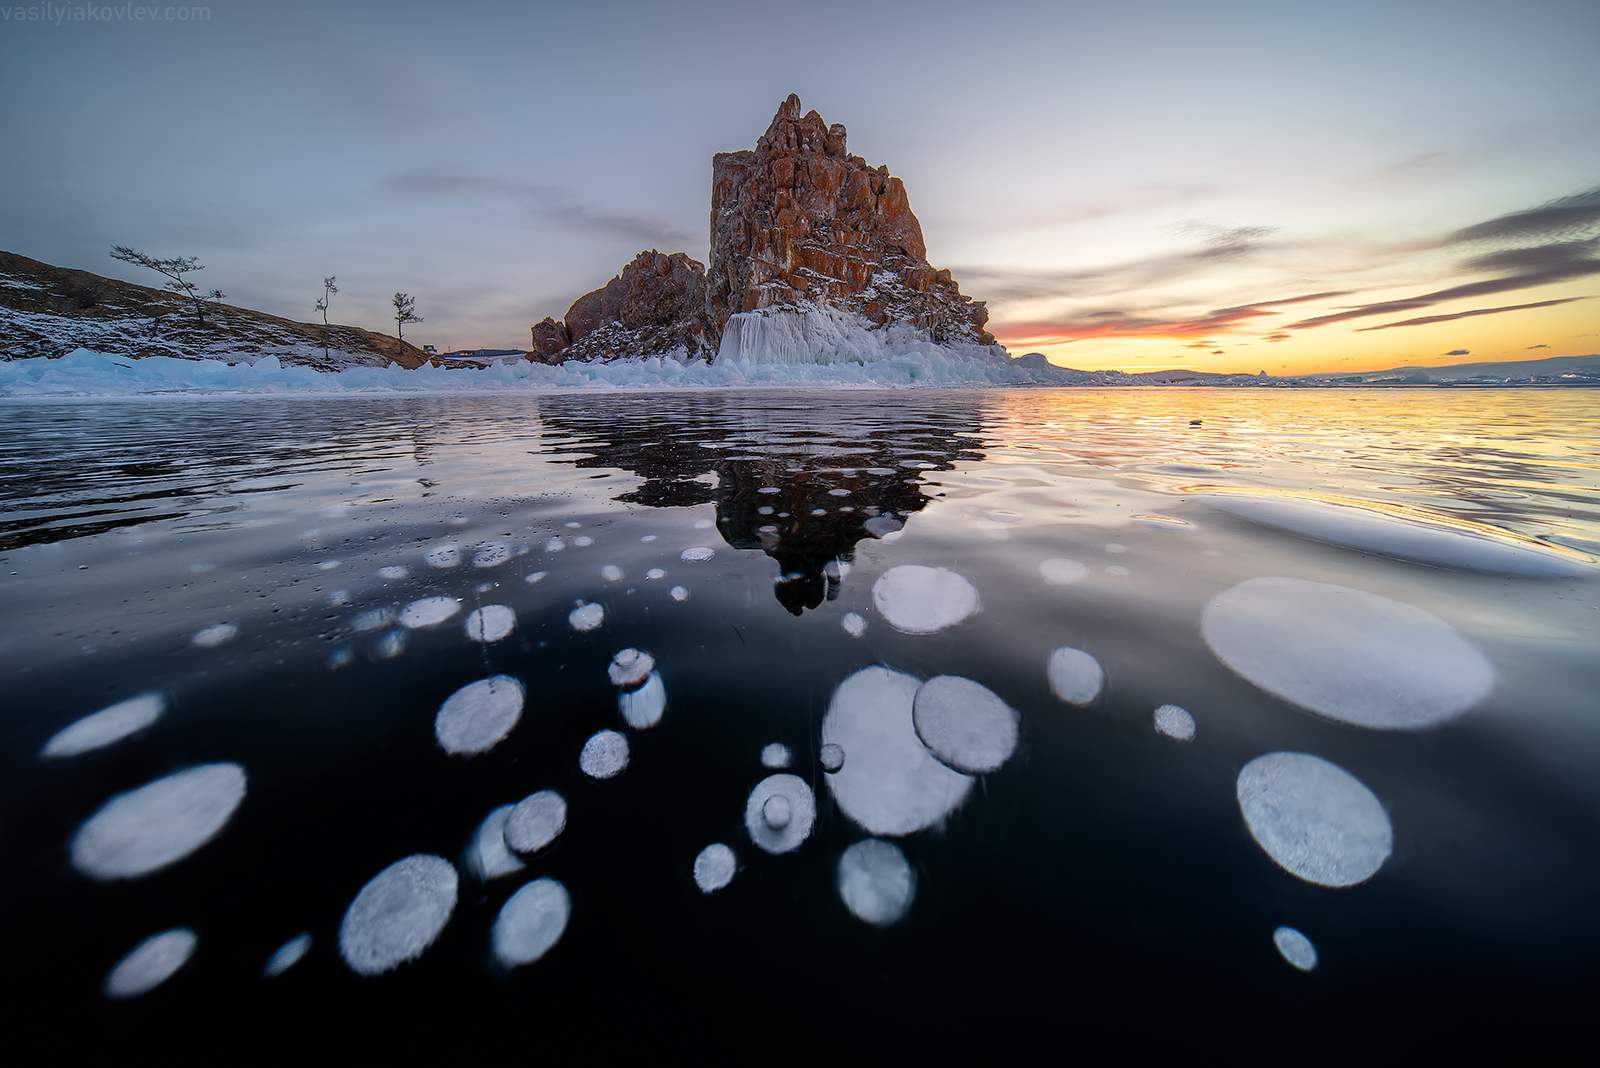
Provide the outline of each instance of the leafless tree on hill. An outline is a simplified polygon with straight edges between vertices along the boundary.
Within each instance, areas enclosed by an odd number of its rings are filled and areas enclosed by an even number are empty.
[[[321,313],[324,321],[323,341],[324,355],[326,361],[329,357],[329,327],[327,314],[331,300],[331,296],[338,292],[336,285],[336,276],[331,276],[324,279],[324,295],[316,302],[315,310]]]
[[[407,294],[397,292],[392,299],[392,303],[395,309],[395,317],[397,324],[397,332],[399,339],[403,342],[403,327],[406,322],[421,323],[424,319],[414,314],[415,299]]]
[[[216,288],[202,294],[194,283],[183,276],[204,269],[195,256],[163,259],[149,256],[141,252],[125,246],[114,246],[110,254],[112,258],[154,270],[170,279],[166,284],[165,288],[191,301],[198,321],[203,325],[205,308],[208,302],[224,300],[227,295]]]

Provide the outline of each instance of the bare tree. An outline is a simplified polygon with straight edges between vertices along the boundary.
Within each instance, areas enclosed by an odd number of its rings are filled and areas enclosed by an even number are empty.
[[[205,269],[196,256],[163,259],[152,257],[126,246],[115,246],[110,254],[112,258],[154,270],[170,279],[165,288],[190,300],[193,304],[198,321],[203,325],[206,302],[226,299],[226,294],[217,289],[202,293],[195,284],[183,276]]]
[[[397,332],[399,339],[403,341],[403,327],[405,323],[422,323],[424,319],[414,314],[415,299],[407,294],[397,292],[392,299],[392,303],[395,309],[395,317],[397,324]]]
[[[316,302],[315,310],[321,313],[324,321],[323,344],[325,361],[329,358],[329,327],[327,314],[331,300],[331,296],[338,292],[336,285],[336,277],[331,276],[324,279],[324,295]]]

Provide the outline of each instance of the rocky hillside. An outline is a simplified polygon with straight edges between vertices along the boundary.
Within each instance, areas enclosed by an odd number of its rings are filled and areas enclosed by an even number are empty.
[[[354,327],[333,325],[328,328],[328,356],[323,354],[323,327],[220,304],[207,307],[204,324],[197,321],[190,303],[172,292],[103,277],[86,271],[61,268],[7,252],[0,252],[0,359],[61,356],[80,347],[115,355],[221,359],[230,363],[251,362],[276,355],[282,363],[332,371],[355,366],[419,367],[428,358],[416,347],[389,336]]]

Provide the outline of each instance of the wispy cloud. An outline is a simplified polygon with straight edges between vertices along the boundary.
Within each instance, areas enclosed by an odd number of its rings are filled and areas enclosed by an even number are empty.
[[[1114,336],[1201,339],[1263,317],[1279,314],[1274,309],[1278,306],[1335,298],[1346,294],[1340,292],[1321,292],[1213,310],[1209,313],[1184,319],[1132,314],[1111,310],[1096,312],[1052,321],[1006,324],[994,330],[997,337],[1032,344],[1059,344],[1088,339]],[[1216,342],[1197,340],[1191,347],[1212,347]],[[1290,336],[1282,333],[1278,339]]]
[[[1537,208],[1503,215],[1457,231],[1445,239],[1450,244],[1503,240],[1558,239],[1575,236],[1600,223],[1600,185],[1576,195],[1551,201]]]
[[[1560,305],[1587,298],[1566,298],[1518,305],[1472,310],[1462,312],[1422,317],[1360,329],[1356,332],[1365,332],[1409,326],[1417,326],[1491,314]]]
[[[500,199],[520,204],[540,218],[573,231],[625,238],[640,243],[676,243],[685,241],[690,235],[663,221],[648,217],[610,210],[584,202],[569,190],[560,187],[528,183],[492,176],[437,170],[417,170],[394,175],[383,183],[384,190],[395,195],[439,201],[489,199]]]

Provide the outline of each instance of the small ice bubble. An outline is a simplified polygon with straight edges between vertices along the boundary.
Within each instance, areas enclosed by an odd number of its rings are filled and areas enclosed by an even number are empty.
[[[618,582],[622,580],[624,575],[621,569],[615,565],[608,564],[602,567],[600,572],[601,576],[605,581],[612,582]]]
[[[758,489],[758,493],[763,494],[777,494],[782,491],[776,487],[762,487]]]
[[[437,569],[450,569],[459,566],[461,562],[461,554],[458,546],[451,544],[447,544],[435,548],[426,553],[424,558],[427,565]]]
[[[694,881],[702,893],[708,894],[728,886],[737,871],[737,859],[733,850],[725,844],[714,843],[704,848],[696,857],[693,867]]]
[[[793,774],[782,773],[770,776],[758,783],[748,797],[745,818],[746,829],[755,843],[766,852],[776,855],[793,851],[810,835],[816,817],[815,798],[806,782]]]
[[[640,541],[647,543],[658,539],[658,535],[652,534],[641,536]]]
[[[792,753],[788,747],[780,743],[771,743],[762,748],[760,759],[763,766],[773,769],[777,769],[789,767],[792,761]]]
[[[667,702],[663,679],[658,672],[651,672],[644,684],[637,689],[620,694],[618,699],[619,711],[626,723],[634,729],[646,729],[660,722]]]
[[[882,574],[873,585],[874,608],[896,629],[909,634],[930,634],[958,624],[980,608],[978,593],[963,576],[944,568],[933,568],[920,565],[899,565]]]
[[[382,607],[359,614],[351,621],[351,625],[355,630],[364,632],[383,628],[394,622],[397,614],[392,607]]]
[[[324,571],[331,570],[341,566],[342,561],[338,560],[323,561],[317,565],[317,569]]]
[[[385,868],[362,888],[345,913],[339,932],[339,949],[346,964],[359,975],[369,976],[381,974],[420,956],[437,938],[452,915],[457,899],[459,880],[454,867],[442,857],[416,853]]]
[[[191,642],[195,645],[202,648],[214,648],[232,640],[238,633],[238,627],[232,624],[223,623],[207,626],[194,634],[191,638]]]
[[[102,881],[140,877],[183,859],[219,835],[247,793],[245,769],[234,763],[215,763],[187,768],[111,798],[86,820],[73,837],[69,849],[72,865],[84,874]]]
[[[1113,575],[1124,576],[1131,574],[1130,569],[1119,565],[1112,565],[1105,568],[1106,572]]]
[[[381,659],[391,659],[402,654],[404,650],[404,631],[390,631],[380,638],[374,649],[374,655]]]
[[[1154,710],[1153,717],[1155,728],[1159,733],[1181,741],[1192,741],[1196,733],[1196,724],[1191,714],[1179,706],[1171,704],[1163,704]]]
[[[216,564],[208,562],[195,562],[188,565],[185,570],[189,573],[202,573],[217,569]]]
[[[713,549],[701,545],[683,550],[679,558],[685,563],[701,563],[711,561],[715,554]]]
[[[854,612],[849,612],[841,620],[844,631],[852,637],[858,638],[863,636],[867,628],[867,621],[860,615]]]
[[[771,506],[762,506],[757,509],[758,515],[772,515],[777,510]]]
[[[550,845],[564,831],[567,820],[567,806],[563,797],[556,791],[547,789],[536,792],[517,804],[506,817],[503,830],[505,844],[517,853],[525,855],[536,853]]]
[[[345,667],[352,663],[354,659],[354,651],[348,648],[340,648],[331,653],[325,661],[327,668],[335,670]]]
[[[263,977],[274,978],[280,975],[302,959],[312,946],[312,936],[308,933],[302,933],[286,942],[275,951],[264,964],[262,971]]]
[[[1109,543],[1104,546],[1104,552],[1115,554],[1120,554],[1128,551],[1126,546],[1119,543]]]
[[[466,517],[459,515],[455,515],[450,517],[446,520],[446,524],[452,526],[467,526],[471,521]]]
[[[850,494],[850,490],[834,488],[827,491],[829,496],[842,497],[848,497]]]
[[[480,880],[485,881],[522,870],[525,866],[508,848],[504,835],[506,822],[515,805],[501,805],[490,812],[474,833],[467,855],[467,866]]]
[[[1020,717],[1017,712],[986,687],[964,677],[943,675],[928,680],[918,690],[913,701],[913,721],[918,737],[941,763],[965,774],[987,774],[998,770],[1014,753],[1018,743]]]
[[[346,590],[335,590],[328,594],[327,599],[327,604],[331,607],[344,607],[353,603],[350,593]]]
[[[658,580],[665,577],[666,572],[662,569],[658,568],[652,568],[647,571],[645,577],[648,580]]]
[[[1302,933],[1293,927],[1281,926],[1273,931],[1273,942],[1285,961],[1301,971],[1310,971],[1315,968],[1318,962],[1318,956],[1314,944]]]
[[[1093,703],[1100,695],[1104,682],[1104,671],[1096,659],[1085,651],[1064,646],[1053,651],[1048,661],[1047,674],[1051,692],[1062,701],[1081,707]]]
[[[915,875],[900,849],[892,843],[877,839],[866,839],[848,847],[840,858],[837,875],[837,887],[842,901],[854,916],[874,926],[887,926],[901,919],[909,909],[915,895]]]
[[[1082,580],[1089,572],[1089,567],[1079,562],[1065,558],[1051,558],[1041,562],[1038,568],[1047,583],[1051,585],[1068,585]]]
[[[488,605],[474,611],[467,618],[465,625],[466,633],[471,640],[486,643],[496,642],[508,636],[515,629],[516,617],[514,610],[504,605]]]
[[[399,565],[391,565],[391,566],[378,568],[378,577],[393,580],[404,578],[411,573],[409,568],[400,567]]]
[[[572,544],[577,547],[588,547],[594,545],[594,539],[586,535],[580,535],[572,539]]]
[[[502,542],[486,542],[479,547],[471,563],[474,568],[485,569],[499,566],[510,560],[513,554],[510,546]]]
[[[41,757],[52,758],[72,756],[111,745],[153,724],[166,710],[166,700],[160,693],[147,693],[118,703],[79,719],[53,735],[41,750]]]
[[[597,780],[609,779],[619,774],[626,768],[629,757],[629,748],[626,738],[618,732],[610,730],[601,730],[588,739],[580,752],[579,761],[580,770],[586,775]]]
[[[823,744],[820,750],[819,759],[824,770],[829,773],[837,772],[843,767],[845,760],[845,750],[840,746],[833,743]]]
[[[524,581],[529,584],[537,583],[546,577],[547,572],[543,571],[538,571],[525,576]]]
[[[492,582],[483,582],[474,587],[474,591],[479,594],[486,593],[498,587],[498,583]]]
[[[441,706],[436,716],[435,733],[440,746],[453,755],[471,756],[490,750],[508,735],[520,719],[526,693],[521,682],[513,676],[497,675],[471,683],[455,691]]]
[[[570,896],[563,884],[551,878],[545,877],[533,881],[519,889],[503,906],[492,928],[491,943],[496,959],[505,967],[515,967],[536,962],[560,940],[570,919],[571,907]]]
[[[697,520],[694,524],[694,529],[701,530],[711,529],[714,525],[713,521],[708,518],[704,518]]]
[[[406,605],[399,614],[399,624],[407,629],[415,629],[437,625],[456,615],[459,610],[459,602],[453,597],[440,596],[421,599]]]
[[[757,528],[757,532],[763,534],[777,534],[779,530],[779,527],[775,525],[764,525]]]
[[[581,529],[582,523],[575,521],[569,521],[564,523],[564,527],[570,529]]]
[[[567,548],[565,543],[560,537],[552,537],[545,541],[543,547],[543,551],[547,553],[559,552]]]
[[[516,550],[514,555],[519,556],[527,555],[531,551],[531,547],[527,543],[522,543]]]
[[[630,647],[616,653],[608,668],[608,676],[614,685],[626,688],[634,688],[646,680],[654,669],[654,659],[650,654]]]
[[[684,586],[673,586],[669,592],[671,597],[678,602],[686,601],[689,597],[689,592]]]
[[[1325,887],[1345,887],[1359,884],[1374,876],[1392,851],[1392,827],[1380,801],[1364,784],[1343,769],[1319,757],[1302,753],[1274,752],[1250,761],[1238,775],[1236,790],[1239,806],[1251,835],[1274,862],[1301,879]]]
[[[824,508],[816,508],[809,513],[813,516],[825,516],[828,511]]]
[[[175,928],[150,937],[137,945],[108,974],[103,985],[103,992],[108,998],[121,999],[143,995],[163,983],[180,969],[192,956],[198,941],[197,935],[189,928]]]
[[[599,603],[583,603],[571,611],[568,616],[569,625],[578,632],[587,632],[598,628],[604,620],[604,609]]]

